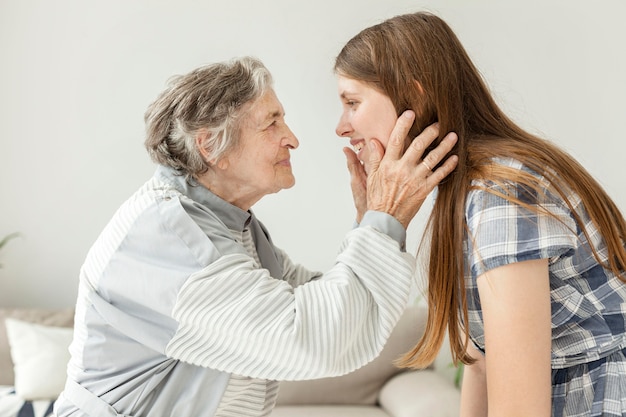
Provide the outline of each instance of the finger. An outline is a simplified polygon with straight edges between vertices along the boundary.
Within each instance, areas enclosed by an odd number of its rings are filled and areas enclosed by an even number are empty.
[[[344,153],[346,156],[351,177],[351,187],[355,205],[357,212],[357,222],[360,222],[363,215],[367,208],[367,176],[364,168],[358,159],[356,153],[350,148],[344,148]]]
[[[370,149],[368,163],[371,172],[375,172],[378,168],[380,166],[381,160],[385,157],[386,153],[384,147],[379,141],[375,139],[371,139],[368,145]]]
[[[422,161],[424,166],[431,172],[440,162],[454,147],[458,139],[456,133],[450,131],[439,144],[436,148],[431,151],[424,157]]]
[[[346,159],[348,168],[352,182],[362,181],[362,177],[366,176],[365,172],[365,168],[363,168],[363,165],[356,154],[351,148],[345,147],[342,152],[346,155]]]
[[[439,123],[434,123],[425,128],[411,143],[404,155],[403,158],[410,162],[417,164],[418,161],[422,159],[423,154],[430,145],[433,142],[439,137]],[[436,164],[429,164],[432,168],[438,164]],[[440,159],[435,162],[440,162]]]
[[[390,135],[390,136],[385,153],[385,158],[397,160],[402,156],[404,149],[404,142],[413,124],[415,118],[415,114],[412,110],[407,110],[399,117]]]
[[[355,152],[349,147],[344,147],[343,151],[346,156],[348,169],[351,176],[351,180],[353,184],[365,184],[367,175],[364,168],[357,156]]]
[[[346,157],[347,165],[349,171],[351,175],[353,175],[357,172],[359,167],[362,167],[360,162],[355,152],[351,149],[347,147],[343,147],[343,151]]]
[[[429,192],[431,191],[454,170],[458,163],[458,155],[453,155],[448,157],[445,162],[434,171],[431,175],[427,177],[426,182],[426,188]]]

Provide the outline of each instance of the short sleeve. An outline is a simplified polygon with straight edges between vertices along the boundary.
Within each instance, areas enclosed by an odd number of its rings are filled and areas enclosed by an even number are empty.
[[[504,187],[491,183],[474,184],[474,188],[468,195],[466,203],[466,217],[468,228],[466,247],[469,268],[473,279],[492,269],[512,263],[535,259],[551,259],[560,257],[575,248],[577,235],[576,224],[570,212],[562,201],[548,192],[539,195],[514,184]],[[513,196],[517,201],[510,201],[505,195]]]

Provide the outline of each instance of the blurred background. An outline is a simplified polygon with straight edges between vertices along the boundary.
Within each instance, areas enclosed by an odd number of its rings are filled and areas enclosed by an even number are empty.
[[[79,271],[88,249],[119,205],[151,176],[155,168],[144,149],[143,112],[174,74],[186,73],[197,66],[242,55],[254,55],[263,60],[275,77],[275,89],[285,108],[287,121],[301,142],[291,159],[297,182],[294,188],[264,198],[253,209],[271,232],[275,243],[289,252],[294,260],[314,269],[330,268],[344,234],[352,227],[354,212],[342,147],[348,143],[333,133],[340,113],[332,62],[344,43],[363,28],[397,14],[425,10],[438,14],[452,26],[486,79],[501,107],[527,130],[549,138],[577,157],[611,194],[622,211],[626,211],[626,188],[624,184],[626,68],[626,3],[622,0],[427,0],[320,0],[305,2],[286,0],[171,1],[143,0],[0,0],[0,238],[17,231],[20,235],[0,249],[0,307],[65,307],[74,305]],[[429,201],[409,227],[409,250],[416,250],[430,205]]]

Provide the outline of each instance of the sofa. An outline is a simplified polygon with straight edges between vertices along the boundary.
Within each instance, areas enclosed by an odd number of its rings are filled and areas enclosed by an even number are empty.
[[[460,393],[444,368],[449,368],[448,363],[422,370],[407,370],[397,368],[392,362],[415,344],[424,328],[426,313],[424,306],[412,305],[405,312],[379,357],[358,370],[344,376],[307,381],[293,381],[281,382],[278,400],[271,417],[419,417],[458,416]],[[0,308],[0,417],[45,417],[51,413],[53,401],[64,383],[64,368],[69,354],[66,350],[72,335],[73,309],[56,310]]]

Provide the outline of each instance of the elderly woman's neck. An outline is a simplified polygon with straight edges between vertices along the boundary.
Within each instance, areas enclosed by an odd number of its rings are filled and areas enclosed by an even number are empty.
[[[199,184],[203,186],[222,199],[231,204],[247,212],[263,195],[258,195],[258,192],[253,187],[223,178],[218,178],[215,176],[210,174],[211,171],[196,178]]]

